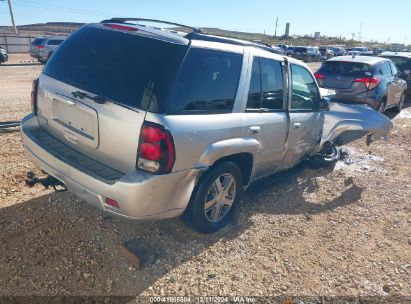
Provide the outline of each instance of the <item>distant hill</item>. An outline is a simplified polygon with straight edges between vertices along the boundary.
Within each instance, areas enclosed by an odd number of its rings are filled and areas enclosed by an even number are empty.
[[[224,30],[217,28],[207,27],[205,28],[201,28],[205,33],[253,41],[258,41],[274,45],[281,43],[282,44],[299,45],[344,45],[348,47],[351,46],[363,45],[371,47],[374,46],[389,46],[387,45],[378,43],[377,41],[363,42],[336,37],[321,37],[320,40],[315,40],[311,35],[295,36],[288,38],[279,37],[275,38],[272,36],[261,33],[254,33]],[[28,34],[32,36],[48,34],[67,34],[75,31],[83,25],[83,23],[65,22],[50,22],[46,23],[42,23],[23,25],[18,26],[19,33]],[[8,26],[0,26],[0,34],[5,33],[12,33],[13,31],[12,27]],[[173,28],[177,30],[184,30],[181,28]]]
[[[40,23],[23,25],[17,26],[19,32],[24,33],[30,33],[34,32],[39,33],[45,32],[43,33],[69,33],[74,31],[81,27],[85,23],[63,22],[50,22],[46,23]],[[263,34],[259,33],[251,33],[235,31],[229,31],[216,28],[200,28],[205,32],[210,34],[230,37],[234,37],[244,39],[250,39],[254,40],[257,39],[261,40],[267,37]],[[12,27],[8,26],[0,26],[0,32],[11,32],[13,31]],[[181,28],[173,28],[179,30]]]
[[[18,30],[20,33],[36,35],[55,33],[57,34],[62,33],[70,33],[76,30],[83,25],[83,23],[63,22],[50,22],[48,23],[42,23],[23,25],[17,26]],[[13,28],[9,26],[0,26],[0,33],[13,33]]]

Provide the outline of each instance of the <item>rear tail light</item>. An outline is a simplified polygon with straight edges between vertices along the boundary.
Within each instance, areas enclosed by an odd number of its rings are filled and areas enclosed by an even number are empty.
[[[380,81],[378,78],[372,77],[373,78],[367,77],[363,77],[365,78],[358,78],[354,80],[354,82],[361,83],[362,83],[369,89],[373,89],[377,87]]]
[[[37,114],[37,100],[38,82],[38,78],[34,80],[33,81],[32,85],[31,98],[31,109],[33,113]]]
[[[314,74],[314,75],[317,80],[319,79],[323,79],[326,77],[324,75],[317,72],[315,73]]]
[[[170,173],[174,165],[175,159],[175,152],[173,140],[171,133],[161,126],[153,123],[145,122],[141,128],[137,159],[137,167],[142,170],[157,174],[163,174]]]
[[[44,47],[43,45],[36,45],[36,48],[41,49],[45,48]]]
[[[110,198],[106,198],[106,204],[116,208],[120,208],[119,203],[115,200]]]
[[[121,25],[115,24],[104,24],[104,26],[116,29],[128,31],[138,31],[138,29],[134,27]]]

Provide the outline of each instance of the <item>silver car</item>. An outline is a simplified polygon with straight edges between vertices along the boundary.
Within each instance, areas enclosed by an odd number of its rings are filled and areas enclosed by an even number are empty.
[[[47,37],[39,37],[33,40],[30,46],[30,55],[41,63],[46,63],[47,61],[53,53],[60,45],[66,38],[66,36],[51,36]]]
[[[333,164],[339,157],[337,146],[370,133],[377,138],[386,135],[393,125],[389,119],[365,106],[330,104],[323,98],[311,71],[303,62],[273,53],[270,47],[239,40],[207,35],[194,28],[188,34],[131,23],[142,19],[110,19],[98,24],[89,24],[72,34],[50,59],[36,82],[32,94],[33,112],[22,120],[22,133],[24,149],[33,162],[83,200],[105,212],[128,219],[143,220],[172,218],[180,215],[197,230],[206,233],[214,232],[227,224],[232,217],[240,196],[251,184],[269,175],[286,170],[309,158],[318,165]]]

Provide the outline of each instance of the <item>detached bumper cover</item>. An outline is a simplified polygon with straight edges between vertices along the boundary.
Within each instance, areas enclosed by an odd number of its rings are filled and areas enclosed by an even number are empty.
[[[324,122],[323,133],[321,141],[321,147],[323,143],[328,141],[337,143],[343,145],[368,134],[372,134],[375,139],[379,139],[388,135],[393,126],[393,125],[390,119],[384,115],[367,106],[363,105],[343,104],[334,102],[330,102],[330,111],[325,113]]]
[[[35,134],[40,128],[36,116],[30,114],[21,121],[21,129],[24,148],[29,158],[42,169],[49,174],[64,183],[67,188],[82,200],[103,211],[125,218],[139,220],[164,219],[181,215],[187,206],[197,178],[199,170],[195,169],[186,170],[164,175],[155,175],[139,171],[135,171],[125,174],[109,170],[108,167],[95,171],[95,165],[88,160],[84,162],[89,164],[88,168],[80,164],[74,165],[66,152],[56,155],[53,147],[48,143],[40,144]],[[115,199],[119,204],[120,208],[116,208],[104,203],[106,198]],[[116,176],[114,180],[107,179],[108,176]],[[72,149],[66,145],[66,149]]]

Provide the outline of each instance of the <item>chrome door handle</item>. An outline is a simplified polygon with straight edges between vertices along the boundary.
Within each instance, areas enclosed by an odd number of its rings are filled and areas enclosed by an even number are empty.
[[[301,123],[297,122],[296,123],[295,122],[293,126],[295,126],[292,128],[297,129],[301,128]]]
[[[259,133],[261,129],[259,126],[251,126],[248,131],[249,135],[255,135]]]

